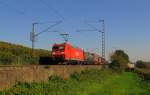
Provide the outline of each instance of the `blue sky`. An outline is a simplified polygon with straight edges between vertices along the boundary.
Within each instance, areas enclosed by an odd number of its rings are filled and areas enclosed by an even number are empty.
[[[32,30],[32,22],[50,22],[61,21],[63,22],[50,30],[51,31],[57,30],[62,33],[70,33],[69,42],[72,44],[90,51],[97,52],[101,46],[100,41],[101,37],[99,33],[95,31],[87,32],[76,32],[76,30],[81,29],[92,29],[83,22],[88,21],[93,21],[95,22],[101,19],[105,19],[106,29],[106,54],[108,59],[110,53],[117,49],[122,49],[129,54],[131,61],[135,61],[139,59],[147,61],[150,61],[150,43],[149,45],[150,37],[150,0],[0,0],[0,40],[28,46],[32,47],[31,46],[30,38],[29,35]],[[50,50],[53,43],[60,43],[64,41],[59,34],[60,33],[48,32],[42,34],[38,36],[36,44],[36,48],[41,48]],[[41,25],[37,25],[36,29],[36,33],[41,31],[54,23],[46,23]],[[100,29],[100,23],[93,23],[91,24]]]

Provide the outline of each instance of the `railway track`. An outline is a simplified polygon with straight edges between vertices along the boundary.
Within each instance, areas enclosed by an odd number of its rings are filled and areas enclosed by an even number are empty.
[[[39,66],[39,67],[42,66],[98,66],[109,65],[107,64],[91,64],[93,65],[89,64],[83,64],[85,65],[79,64],[78,65],[72,64],[61,64],[49,65],[50,64],[44,65],[46,64],[42,65],[38,65],[32,64],[30,65],[0,65],[0,67],[26,67]]]

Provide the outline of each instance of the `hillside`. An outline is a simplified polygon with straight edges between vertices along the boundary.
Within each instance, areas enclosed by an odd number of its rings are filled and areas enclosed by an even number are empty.
[[[50,51],[41,49],[35,49],[34,55],[33,57],[32,49],[28,47],[20,45],[12,44],[13,43],[4,42],[0,41],[0,64],[37,64],[39,62],[39,58],[42,56],[50,56],[51,52],[50,54]]]

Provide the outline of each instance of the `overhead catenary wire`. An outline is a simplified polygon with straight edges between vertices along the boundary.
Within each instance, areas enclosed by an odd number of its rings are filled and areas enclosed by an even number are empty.
[[[17,13],[22,15],[26,15],[25,14],[24,12],[13,7],[9,5],[3,1],[0,1],[0,3],[2,6],[6,6],[6,7],[11,9],[12,10],[13,10]]]
[[[27,13],[20,9],[15,8],[14,6],[10,5],[3,1],[0,1],[0,5],[10,10],[12,10],[12,12],[14,12],[25,17],[25,19],[29,20],[28,21],[32,21],[33,22],[38,21],[36,19],[28,15],[27,14]],[[55,14],[56,15],[57,15],[62,19],[64,20],[64,17],[63,16],[59,14],[59,12],[49,5],[44,1],[42,0],[38,0],[44,5],[46,5],[44,6],[52,10]],[[53,21],[45,21],[47,22],[38,23],[40,24],[53,23],[54,22],[55,24],[55,21],[51,22]],[[29,18],[30,18],[31,19],[29,19]]]
[[[51,25],[42,31],[34,35],[37,36],[43,33],[44,32],[48,32],[48,30],[56,26],[61,23],[62,23],[62,21],[59,21],[55,22],[55,24]],[[36,24],[40,24],[42,23],[38,23]]]
[[[15,13],[23,16],[27,18],[24,19],[27,19],[29,21],[34,21],[35,19],[36,18],[32,18],[23,11],[24,10],[17,9],[11,5],[10,5],[3,1],[0,1],[0,5],[10,10],[12,10],[12,12],[16,12]],[[29,20],[29,18],[30,18],[30,19]]]
[[[34,57],[34,47],[35,47],[35,39],[37,36],[45,32],[50,32],[49,30],[54,27],[61,23],[62,21],[58,21],[54,23],[54,24],[49,26],[50,26],[43,30],[44,30],[38,33],[35,33],[35,27],[37,24],[41,24],[41,23],[38,23],[38,22],[32,23],[32,32],[30,33],[30,39],[32,41],[32,52]],[[57,32],[57,31],[53,31],[53,32]],[[52,31],[51,31],[52,32]]]
[[[64,19],[64,17],[55,9],[49,4],[48,4],[43,0],[39,0],[44,6],[53,11],[54,14],[55,12],[55,15],[59,16],[63,21]]]
[[[96,27],[89,23],[90,22],[85,21],[84,23],[88,26],[95,30],[98,30]]]
[[[89,29],[87,30],[88,29],[83,29],[77,30],[77,32],[81,32],[84,31],[82,32],[89,31],[97,31],[101,33],[102,39],[101,43],[102,47],[102,63],[105,64],[105,25],[104,20],[99,20],[98,23],[102,23],[102,26],[99,26],[102,28],[100,29],[92,25],[87,22],[85,23],[93,29]]]

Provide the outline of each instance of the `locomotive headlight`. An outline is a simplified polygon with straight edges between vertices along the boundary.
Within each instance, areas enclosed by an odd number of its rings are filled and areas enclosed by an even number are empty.
[[[61,52],[61,54],[64,54],[64,52]]]

